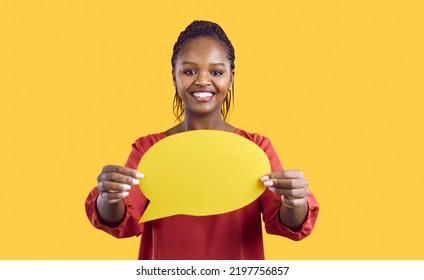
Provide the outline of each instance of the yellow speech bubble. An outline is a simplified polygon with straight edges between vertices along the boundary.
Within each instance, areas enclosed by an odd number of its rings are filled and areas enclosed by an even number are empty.
[[[161,140],[150,148],[141,159],[139,169],[145,175],[140,184],[141,191],[151,201],[139,222],[144,222],[179,214],[202,216],[225,213],[242,208],[252,202],[262,194],[265,188],[258,178],[271,171],[268,157],[261,148],[251,141],[237,134],[222,131],[210,130],[195,130],[169,136]]]

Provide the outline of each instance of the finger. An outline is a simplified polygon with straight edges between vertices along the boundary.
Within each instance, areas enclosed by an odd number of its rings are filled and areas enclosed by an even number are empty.
[[[115,165],[107,165],[103,167],[102,172],[103,173],[118,173],[132,177],[136,179],[140,179],[144,177],[144,175],[136,170],[127,167]]]
[[[309,193],[307,188],[295,189],[280,189],[272,187],[268,188],[273,192],[280,195],[284,196],[284,197],[296,199],[305,198],[308,196],[308,192]]]
[[[291,208],[295,208],[303,206],[307,204],[307,199],[305,198],[295,199],[291,198],[283,197],[282,201],[285,206]]]
[[[270,179],[291,179],[304,178],[304,175],[302,171],[301,170],[297,170],[291,169],[293,170],[285,170],[274,172],[272,172],[262,177],[261,180],[263,182]]]
[[[117,183],[105,181],[101,181],[98,186],[99,192],[123,192],[128,191],[131,189],[131,185],[127,184]]]
[[[129,195],[129,192],[112,193],[105,192],[101,193],[102,199],[102,200],[108,203],[115,203],[122,199],[123,198]]]
[[[290,179],[274,179],[264,178],[264,176],[261,180],[266,187],[272,187],[284,189],[302,188],[306,188],[309,186],[309,182],[304,178]]]
[[[264,185],[268,187],[272,187],[282,189],[295,189],[306,188],[310,185],[309,184],[307,180],[303,178],[299,178],[301,179],[271,179],[267,181],[264,182]]]
[[[139,183],[139,179],[136,179],[130,176],[129,176],[114,172],[110,172],[106,173],[101,173],[98,177],[98,179],[97,179],[99,183],[103,181],[107,181],[119,183],[129,184],[134,185],[138,185]]]

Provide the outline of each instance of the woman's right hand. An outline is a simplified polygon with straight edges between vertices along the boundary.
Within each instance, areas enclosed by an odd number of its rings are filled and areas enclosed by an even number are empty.
[[[98,186],[100,197],[104,202],[112,204],[119,202],[123,198],[129,195],[129,190],[131,189],[131,185],[138,185],[140,179],[145,176],[136,170],[128,168],[123,166],[113,165],[104,166],[101,172],[97,178]]]

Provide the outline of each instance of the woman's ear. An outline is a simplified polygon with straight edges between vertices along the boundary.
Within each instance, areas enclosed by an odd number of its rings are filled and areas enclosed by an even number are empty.
[[[231,77],[229,87],[229,89],[231,89],[234,83],[234,80],[235,72],[233,69],[231,72]]]
[[[176,88],[176,84],[175,71],[176,70],[172,69],[172,77],[174,88]]]

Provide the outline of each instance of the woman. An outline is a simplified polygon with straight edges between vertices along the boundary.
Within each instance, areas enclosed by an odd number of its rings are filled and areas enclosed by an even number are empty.
[[[104,167],[97,179],[99,185],[92,190],[86,201],[86,211],[92,225],[117,237],[128,237],[143,234],[139,252],[139,259],[264,259],[261,222],[261,213],[268,233],[284,236],[294,240],[302,239],[310,234],[315,223],[318,213],[318,204],[308,189],[308,183],[300,170],[284,170],[269,140],[265,137],[236,128],[225,121],[234,92],[235,57],[233,46],[219,25],[206,21],[194,21],[180,35],[174,46],[171,63],[173,80],[176,91],[174,99],[174,112],[180,123],[166,131],[137,139],[132,147],[132,151],[125,166],[108,165]],[[195,129],[211,129],[236,133],[252,141],[264,150],[270,161],[272,172],[259,178],[267,189],[257,200],[241,209],[224,214],[198,217],[186,215],[178,215],[139,224],[139,220],[149,202],[137,186],[144,176],[136,170],[143,154],[155,143],[170,135]]]

